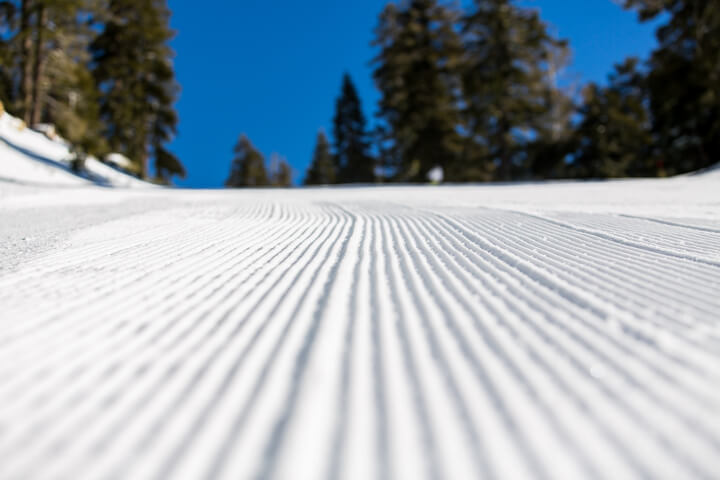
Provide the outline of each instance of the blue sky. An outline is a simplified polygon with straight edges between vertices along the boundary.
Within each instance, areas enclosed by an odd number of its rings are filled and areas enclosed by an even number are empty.
[[[217,187],[222,185],[229,171],[233,147],[240,133],[245,133],[266,156],[276,152],[286,157],[292,166],[296,183],[302,179],[310,159],[318,128],[330,132],[335,99],[339,92],[342,73],[348,71],[358,87],[367,115],[371,119],[379,96],[372,83],[370,62],[376,53],[370,44],[378,14],[388,0],[215,0],[203,6],[192,0],[168,0],[173,13],[172,26],[179,32],[174,41],[176,74],[183,91],[177,106],[180,115],[179,134],[171,147],[188,169],[188,177],[177,184],[189,187]],[[560,37],[569,39],[574,56],[568,75],[580,82],[604,81],[613,65],[629,55],[646,57],[655,44],[652,25],[639,25],[634,14],[623,10],[611,0],[527,0],[521,3],[540,9],[542,17]]]

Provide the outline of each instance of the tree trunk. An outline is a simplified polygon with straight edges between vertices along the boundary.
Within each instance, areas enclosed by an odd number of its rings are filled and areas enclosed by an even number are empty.
[[[140,159],[141,163],[141,177],[144,181],[148,179],[148,166],[149,160],[147,152],[143,152]]]
[[[501,165],[500,166],[500,180],[504,182],[509,182],[512,177],[512,170],[510,150],[507,139],[510,132],[510,128],[504,118],[500,120],[500,134],[499,138],[500,154]]]
[[[32,34],[30,25],[31,9],[31,0],[23,0],[21,4],[21,18],[20,23],[21,47],[22,71],[21,88],[23,119],[27,125],[32,121],[32,60],[31,56],[32,48]]]
[[[44,32],[45,26],[47,22],[47,9],[40,4],[37,16],[37,35],[35,47],[33,74],[32,114],[31,121],[32,126],[38,123],[42,120],[43,101],[42,96],[43,93],[41,88],[42,78],[44,74],[44,61],[43,54]]]

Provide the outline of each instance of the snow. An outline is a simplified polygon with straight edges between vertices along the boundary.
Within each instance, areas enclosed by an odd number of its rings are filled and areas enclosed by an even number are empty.
[[[720,178],[713,173],[669,179],[508,185],[208,191],[102,188],[61,171],[30,170],[30,158],[0,143],[0,162],[27,163],[27,182],[0,181],[0,479],[162,478],[395,479],[537,478],[542,479],[718,478],[720,471]]]
[[[122,168],[129,169],[133,166],[131,160],[125,156],[119,153],[111,153],[106,156],[105,160],[110,163],[114,164]]]
[[[437,166],[428,171],[427,178],[431,183],[436,184],[442,183],[444,179],[444,171],[441,166]]]
[[[34,129],[27,128],[23,121],[4,112],[0,118],[0,180],[18,184],[68,186],[98,185],[120,187],[148,187],[152,185],[104,164],[92,156],[86,160],[87,177],[73,173],[70,161],[73,157],[66,141],[54,134],[54,127],[46,124],[37,125]]]

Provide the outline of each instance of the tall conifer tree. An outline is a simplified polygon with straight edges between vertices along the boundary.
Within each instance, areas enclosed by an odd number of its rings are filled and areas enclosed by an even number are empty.
[[[106,0],[15,0],[0,2],[0,22],[3,38],[0,48],[3,63],[1,79],[5,78],[4,97],[11,109],[21,115],[27,124],[32,125],[42,122],[55,123],[63,136],[72,142],[86,144],[92,143],[85,137],[94,136],[97,144],[98,131],[96,127],[99,123],[94,106],[97,102],[97,91],[88,73],[88,44],[96,34],[97,18],[102,15]]]
[[[80,166],[88,153],[99,155],[105,153],[107,144],[102,135],[99,107],[99,91],[89,68],[90,55],[88,51],[89,45],[96,35],[95,27],[101,22],[106,1],[102,0],[43,0],[44,6],[42,11],[38,13],[38,20],[47,22],[38,26],[45,32],[43,45],[36,45],[36,62],[42,62],[42,67],[36,79],[33,115],[33,123],[48,122],[56,126],[60,134],[72,144]]]
[[[0,0],[0,100],[3,104],[4,108],[12,107],[17,98],[16,81],[18,74],[17,64],[18,56],[16,52],[18,21],[19,21],[18,8],[12,1],[6,0]]]
[[[583,119],[577,127],[576,136],[577,151],[569,170],[573,177],[592,178],[600,178],[651,175],[658,173],[653,171],[652,148],[653,140],[650,129],[650,120],[646,105],[646,96],[643,73],[637,70],[638,59],[630,59],[617,66],[615,72],[610,75],[608,87],[603,87],[593,84],[586,87],[584,94],[584,101],[580,111]]]
[[[271,156],[269,168],[269,182],[271,186],[278,187],[290,187],[292,184],[292,170],[286,158],[274,152]]]
[[[651,55],[647,80],[654,135],[656,139],[659,155],[656,170],[672,174],[681,173],[709,166],[720,159],[720,8],[716,0],[625,0],[626,7],[636,9],[642,21],[650,20],[662,15],[667,19],[658,29],[656,33],[659,45]]]
[[[459,85],[457,73],[461,58],[461,42],[455,28],[456,15],[454,11],[435,0],[410,0],[399,6],[391,2],[382,12],[374,43],[381,50],[375,61],[374,80],[382,95],[379,105],[379,116],[384,122],[385,141],[389,144],[389,157],[396,162],[397,179],[411,181],[425,181],[428,170],[438,165],[444,167],[450,180],[456,177],[454,173],[461,146],[458,130],[459,121],[458,102]]]
[[[466,130],[471,144],[466,150],[471,164],[490,161],[485,170],[497,167],[497,179],[511,180],[515,164],[522,170],[527,170],[527,147],[537,126],[545,123],[549,111],[558,97],[550,94],[553,86],[549,68],[553,59],[562,58],[562,50],[567,48],[565,42],[554,39],[547,31],[537,12],[516,6],[511,0],[476,0],[474,9],[464,18],[463,31],[465,39],[466,59],[463,70],[464,112]]]
[[[338,183],[352,183],[357,182],[368,183],[374,181],[374,160],[370,154],[369,149],[370,144],[366,121],[358,94],[350,76],[346,73],[343,78],[341,95],[336,102],[336,111],[333,121],[334,151],[336,167],[338,174]]]
[[[329,142],[324,132],[321,130],[318,134],[312,160],[304,181],[305,185],[324,185],[336,183],[337,174],[334,160],[331,151]]]
[[[232,188],[243,187],[259,187],[268,185],[268,178],[263,155],[256,149],[247,136],[243,134],[240,137],[234,149],[234,156],[231,167],[231,171],[225,185]]]
[[[165,0],[109,0],[109,18],[102,33],[91,45],[93,56],[95,78],[102,92],[101,103],[101,113],[106,125],[106,134],[112,149],[124,154],[136,162],[142,177],[147,178],[149,174],[149,159],[154,156],[161,174],[182,173],[180,163],[162,146],[174,135],[177,119],[173,106],[178,93],[171,61],[173,54],[168,44],[175,34],[169,26],[170,14]]]

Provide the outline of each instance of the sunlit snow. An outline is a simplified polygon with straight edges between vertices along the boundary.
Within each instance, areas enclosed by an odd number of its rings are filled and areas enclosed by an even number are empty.
[[[92,180],[77,177],[62,165],[68,148],[36,132],[20,129],[7,114],[0,121],[0,408],[0,479],[206,478],[349,479],[592,478],[718,478],[720,464],[720,171],[671,179],[463,186],[402,186],[277,190],[191,191],[156,188],[107,188],[146,185],[102,164],[91,164]]]

